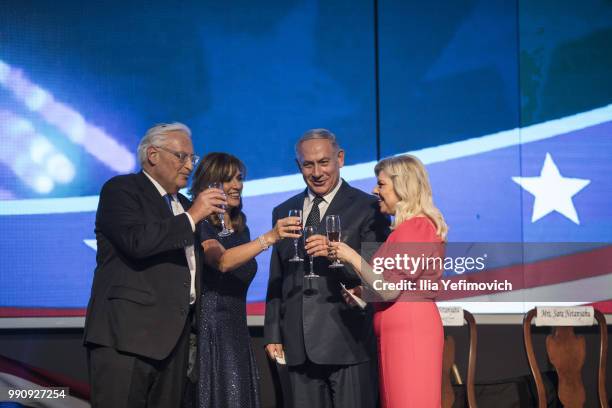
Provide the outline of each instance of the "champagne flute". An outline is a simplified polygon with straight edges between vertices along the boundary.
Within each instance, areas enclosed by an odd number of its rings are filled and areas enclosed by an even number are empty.
[[[296,226],[296,230],[294,232],[298,234],[302,233],[301,225],[302,221],[302,210],[298,209],[292,209],[290,210],[289,211],[289,217],[299,217],[300,219],[300,225]],[[305,261],[298,255],[298,244],[299,238],[295,238],[294,241],[294,254],[293,258],[289,259],[289,262],[301,262]]]
[[[308,274],[304,275],[304,278],[310,279],[313,278],[317,278],[320,276],[314,273],[314,256],[308,256],[309,260],[310,268],[310,270]],[[304,243],[310,237],[316,234],[317,233],[314,227],[312,226],[306,226],[304,229]]]
[[[340,242],[341,238],[341,230],[340,215],[328,215],[325,217],[326,225],[326,229],[327,237],[329,242]],[[345,266],[336,258],[333,263],[329,264],[329,268],[339,268]]]
[[[218,236],[223,237],[230,236],[233,232],[233,231],[226,228],[225,221],[225,214],[223,213],[217,213],[217,215],[222,227],[222,229],[218,234]],[[223,191],[223,195],[225,196],[225,193],[223,187],[223,183],[221,182],[213,182],[208,185],[208,188],[214,188]],[[221,208],[225,210],[226,206],[221,204]]]

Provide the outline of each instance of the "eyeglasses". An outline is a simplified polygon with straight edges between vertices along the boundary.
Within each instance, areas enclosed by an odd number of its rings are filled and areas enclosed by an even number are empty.
[[[194,154],[190,154],[183,152],[178,152],[167,148],[162,146],[154,145],[153,146],[155,147],[163,150],[168,152],[172,154],[179,160],[181,164],[183,164],[189,159],[194,166],[197,164],[200,159],[200,157]]]

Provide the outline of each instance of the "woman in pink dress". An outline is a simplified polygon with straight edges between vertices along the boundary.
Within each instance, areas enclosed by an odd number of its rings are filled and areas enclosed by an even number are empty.
[[[430,265],[430,267],[406,268],[406,264],[391,266],[387,263],[381,272],[382,262],[373,262],[374,268],[355,251],[345,244],[333,242],[330,246],[330,256],[349,264],[360,276],[364,285],[364,293],[373,292],[381,299],[376,305],[374,326],[378,341],[381,404],[383,408],[439,408],[441,404],[442,357],[444,341],[442,322],[436,305],[433,300],[436,290],[419,290],[418,281],[437,282],[442,272],[441,268]],[[434,205],[428,175],[422,163],[415,156],[403,155],[382,160],[374,167],[378,182],[372,193],[378,196],[381,212],[394,216],[393,231],[373,258],[396,259],[396,255],[408,255],[416,258],[426,256],[443,258],[443,248],[448,228],[441,213]],[[403,282],[413,282],[409,289],[391,284]]]

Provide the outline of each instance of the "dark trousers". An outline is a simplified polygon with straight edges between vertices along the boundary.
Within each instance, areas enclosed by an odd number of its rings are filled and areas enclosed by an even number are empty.
[[[99,346],[88,346],[88,360],[91,391],[91,408],[180,408],[186,378],[187,368],[189,329],[191,325],[187,324],[175,347],[168,357],[162,360],[155,360],[133,354],[120,352],[111,347]]]
[[[308,361],[300,366],[289,366],[288,369],[294,408],[342,408],[346,407],[357,408],[374,408],[378,406],[378,385],[377,372],[371,361],[352,365],[320,365]]]

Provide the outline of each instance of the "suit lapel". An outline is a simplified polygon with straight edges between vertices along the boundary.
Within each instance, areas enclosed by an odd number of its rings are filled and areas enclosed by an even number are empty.
[[[296,195],[291,203],[291,208],[289,209],[296,209],[303,210],[305,200],[308,195],[308,191],[309,190],[305,189],[302,194]],[[303,214],[303,218],[305,218],[305,214]],[[287,215],[284,216],[288,216],[288,212],[287,211]],[[303,222],[305,222],[305,219],[303,219]]]
[[[353,192],[351,187],[343,180],[341,180],[341,185],[338,191],[329,205],[321,221],[320,227],[320,231],[324,236],[326,231],[325,222],[325,216],[330,215],[342,215],[343,209],[350,205],[350,204],[353,199]]]
[[[168,206],[164,198],[162,197],[157,189],[145,174],[142,171],[136,175],[138,175],[138,183],[143,193],[151,207],[155,210],[162,219],[168,218],[173,216],[172,212]]]
[[[308,189],[305,189],[302,194],[295,196],[291,203],[291,207],[288,209],[298,209],[303,211],[304,205],[304,203],[308,195]],[[306,220],[307,214],[302,213],[302,230],[304,227],[305,222],[306,224]],[[284,216],[288,216],[288,213]]]
[[[186,197],[180,193],[178,193],[177,196],[185,212],[188,211],[191,205],[191,201]]]

